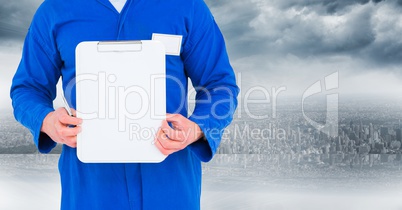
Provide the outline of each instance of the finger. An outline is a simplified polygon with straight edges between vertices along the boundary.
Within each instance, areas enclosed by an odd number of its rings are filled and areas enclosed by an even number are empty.
[[[168,140],[169,141],[165,141],[165,145],[160,141],[156,141],[155,143],[156,147],[160,150],[162,154],[167,155],[169,155],[175,152],[182,150],[183,148],[178,145],[177,146],[167,145],[166,144],[167,142],[171,142],[173,144],[177,144],[177,142],[175,142]]]
[[[186,141],[188,137],[187,133],[191,131],[185,130],[187,131],[183,130],[169,130],[168,134],[167,132],[166,134],[170,140],[175,141],[182,143]]]
[[[78,116],[75,114],[77,114],[75,109],[73,108],[71,108],[72,115],[75,117]]]
[[[171,128],[168,124],[166,120],[165,119],[162,123],[161,128],[162,131],[166,134],[169,139],[176,141],[184,142],[187,139],[185,134],[186,130],[175,130]]]
[[[162,132],[169,138],[174,138],[174,136],[172,135],[174,131],[169,125],[167,121],[165,119],[164,121],[163,119],[162,124],[160,128],[161,132]]]
[[[158,142],[164,147],[165,143],[166,144],[165,142],[169,140],[168,136],[163,132],[161,128],[160,128],[157,133],[157,135],[155,139],[155,143]]]
[[[77,136],[77,134],[81,132],[81,126],[78,126],[74,127],[64,127],[58,130],[59,134],[62,138],[68,137],[72,137]]]
[[[166,116],[166,121],[174,123],[172,122],[179,122],[179,123],[184,119],[186,119],[183,115],[179,114],[171,114],[167,113]]]
[[[167,121],[168,120],[163,120],[161,124],[161,127],[160,127],[162,131],[167,132],[170,130],[173,130],[169,125]]]
[[[163,142],[169,139],[167,137],[163,132],[161,128],[160,128],[157,133],[154,143],[158,149],[163,153],[161,154],[167,155],[171,154],[171,152],[163,146],[162,142]]]
[[[163,135],[157,138],[157,143],[159,143],[164,149],[169,150],[176,151],[184,149],[185,146],[184,145],[182,142],[176,141],[169,139]]]
[[[77,144],[77,137],[68,137],[65,139],[63,139],[63,143],[68,146],[72,148],[76,148]]]
[[[164,155],[170,155],[170,154],[174,152],[167,149],[165,149],[159,141],[156,141],[155,144],[159,151]]]
[[[180,114],[167,114],[167,116],[166,121],[170,122],[172,125],[174,131],[171,131],[169,138],[174,137],[176,137],[175,140],[181,141],[184,143],[188,141],[192,142],[193,141],[198,139],[202,137],[203,133],[203,132],[199,126],[199,125],[187,118]]]
[[[172,122],[171,124],[173,129],[176,130],[184,130],[185,128],[180,124],[176,122]]]
[[[182,142],[173,140],[166,135],[162,130],[161,128],[159,133],[158,131],[158,133],[156,138],[156,142],[160,142],[158,143],[164,148],[168,150],[173,150],[175,151],[183,149],[184,147]]]
[[[187,118],[180,114],[167,114],[166,121],[170,123],[171,124],[173,129],[176,130],[186,130],[191,121]]]
[[[163,134],[163,130],[162,132],[161,128],[159,128],[156,134],[153,142],[152,143],[152,144],[156,144],[159,140],[159,137],[160,139]]]
[[[59,120],[62,124],[67,125],[78,125],[82,124],[82,120],[83,119],[74,117],[67,115],[69,114],[62,114],[59,118]]]

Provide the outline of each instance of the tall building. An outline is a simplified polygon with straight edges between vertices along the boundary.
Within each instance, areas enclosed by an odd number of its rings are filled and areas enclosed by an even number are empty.
[[[369,137],[373,138],[374,136],[374,127],[372,123],[370,123],[369,126]]]
[[[378,141],[379,139],[379,135],[377,131],[374,131],[374,141]]]
[[[385,139],[389,132],[388,131],[388,127],[381,127],[380,130],[380,136],[384,139]]]
[[[297,127],[297,141],[300,145],[301,143],[301,132],[300,127]]]
[[[354,125],[354,133],[358,136],[360,133],[360,126],[358,125]]]
[[[401,128],[397,128],[396,130],[395,128],[396,136],[396,140],[398,141],[402,141],[402,129]]]
[[[351,120],[349,126],[350,130],[353,130],[353,124],[354,126],[353,121],[354,120]]]

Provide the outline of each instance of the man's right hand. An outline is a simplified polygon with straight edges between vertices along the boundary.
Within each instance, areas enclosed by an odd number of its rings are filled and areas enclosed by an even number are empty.
[[[68,115],[67,111],[63,108],[58,108],[58,109],[48,114],[43,121],[41,131],[45,133],[54,141],[58,143],[65,144],[70,147],[75,148],[77,144],[77,134],[81,132],[81,127],[82,119],[74,117]],[[75,109],[71,109],[74,116],[76,115]],[[70,126],[74,125],[75,127]]]

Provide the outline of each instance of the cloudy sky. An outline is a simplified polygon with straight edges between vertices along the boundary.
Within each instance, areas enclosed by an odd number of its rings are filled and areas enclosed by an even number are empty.
[[[402,11],[402,0],[266,0],[206,0],[225,37],[233,66],[241,79],[241,85],[244,93],[253,86],[257,85],[262,86],[269,91],[274,87],[286,87],[284,94],[301,97],[303,92],[311,85],[317,81],[334,72],[339,71],[339,96],[345,95],[374,97],[383,96],[402,96]],[[26,0],[10,1],[0,0],[0,108],[9,107],[8,92],[11,80],[20,58],[22,43],[33,14],[42,0]]]

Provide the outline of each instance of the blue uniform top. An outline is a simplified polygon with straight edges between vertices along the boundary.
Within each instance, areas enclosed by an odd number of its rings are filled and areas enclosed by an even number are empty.
[[[47,153],[57,144],[40,131],[43,120],[48,113],[54,110],[52,103],[56,96],[56,84],[61,76],[64,92],[70,81],[74,81],[75,73],[75,48],[81,41],[118,40],[150,40],[153,33],[169,34],[182,36],[180,56],[166,55],[166,74],[175,80],[166,80],[167,94],[166,112],[171,113],[179,113],[187,117],[187,86],[189,77],[197,92],[195,109],[189,118],[200,126],[206,137],[206,141],[199,140],[180,151],[169,155],[162,163],[154,164],[84,164],[77,159],[76,150],[64,145],[59,164],[62,188],[62,196],[61,209],[199,209],[201,189],[201,161],[209,161],[213,156],[220,142],[222,131],[231,121],[237,102],[236,98],[239,90],[236,84],[233,70],[229,62],[222,35],[205,3],[201,0],[129,0],[119,14],[108,0],[46,0],[39,8],[34,17],[25,40],[22,58],[11,87],[11,96],[16,119],[31,130],[34,140],[40,152]],[[75,90],[68,99],[75,109]],[[179,91],[181,87],[185,89],[183,93]]]

